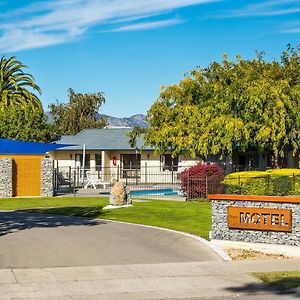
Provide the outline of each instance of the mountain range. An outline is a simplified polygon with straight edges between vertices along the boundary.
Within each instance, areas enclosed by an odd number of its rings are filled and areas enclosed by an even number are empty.
[[[145,119],[145,115],[141,114],[137,114],[130,117],[127,117],[121,118],[105,115],[101,114],[103,115],[98,115],[101,117],[105,117],[107,120],[107,127],[132,127],[136,126],[143,127],[143,128],[148,127],[148,123]]]
[[[134,127],[136,126],[144,128],[148,127],[148,123],[145,119],[146,116],[142,114],[137,114],[130,117],[119,118],[117,117],[110,116],[103,114],[98,114],[97,118],[98,117],[105,117],[107,120],[107,127]],[[49,112],[45,112],[48,118],[48,122],[51,123],[52,121],[51,115]]]

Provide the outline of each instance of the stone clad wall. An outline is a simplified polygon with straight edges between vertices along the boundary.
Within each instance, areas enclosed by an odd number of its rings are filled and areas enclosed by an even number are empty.
[[[0,197],[4,198],[8,198],[13,197],[13,160],[10,158],[1,158],[0,161]]]
[[[54,194],[54,189],[53,170],[53,160],[48,158],[45,158],[41,160],[41,196],[46,197],[52,197]]]
[[[283,203],[271,202],[249,201],[219,200],[212,200],[212,226],[211,237],[212,239],[225,240],[262,243],[296,246],[300,246],[300,203]],[[288,209],[292,209],[292,232],[262,231],[258,230],[232,229],[228,229],[227,214],[227,210],[228,206],[235,207],[252,207],[265,208]]]

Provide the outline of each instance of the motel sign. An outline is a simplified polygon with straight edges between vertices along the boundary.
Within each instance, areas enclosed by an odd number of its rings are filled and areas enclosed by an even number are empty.
[[[228,206],[228,227],[232,229],[243,229],[276,231],[291,232],[292,230],[292,213],[291,209],[276,209],[248,207],[234,207]]]

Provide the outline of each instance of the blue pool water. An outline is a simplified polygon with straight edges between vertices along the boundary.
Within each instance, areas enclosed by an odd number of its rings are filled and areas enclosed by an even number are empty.
[[[130,195],[133,196],[150,195],[178,195],[178,193],[172,189],[168,188],[170,189],[166,188],[168,189],[160,189],[142,190],[138,190],[130,191]]]
[[[134,190],[129,192],[130,195],[133,196],[156,195],[178,195],[178,192],[170,188],[165,188],[167,189],[151,189],[145,190]],[[108,195],[111,193],[108,191],[103,191],[98,194],[104,195]]]

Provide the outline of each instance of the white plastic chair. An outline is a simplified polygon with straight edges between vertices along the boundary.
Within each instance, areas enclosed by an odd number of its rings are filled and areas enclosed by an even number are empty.
[[[96,186],[101,186],[104,188],[102,189],[107,189],[110,185],[110,183],[109,182],[105,182],[101,181],[98,177],[98,173],[93,173],[90,171],[86,171],[87,181],[85,185],[84,184],[84,189],[86,189],[90,186],[91,186],[95,189],[98,187]]]

